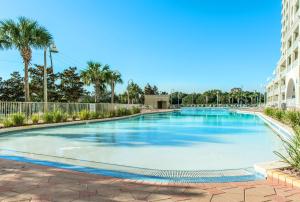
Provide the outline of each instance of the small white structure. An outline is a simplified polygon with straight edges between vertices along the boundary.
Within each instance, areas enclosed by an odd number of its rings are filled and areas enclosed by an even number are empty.
[[[144,105],[152,107],[154,109],[168,109],[170,105],[169,96],[170,95],[145,95],[144,104]]]

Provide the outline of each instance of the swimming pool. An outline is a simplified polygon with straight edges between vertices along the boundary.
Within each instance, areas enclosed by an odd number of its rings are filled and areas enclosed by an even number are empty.
[[[1,157],[7,158],[74,169],[119,177],[159,179],[167,180],[173,176],[177,180],[181,178],[188,178],[192,181],[225,181],[224,176],[232,176],[228,181],[237,181],[252,180],[258,177],[253,169],[255,163],[270,161],[278,159],[273,153],[274,150],[281,150],[281,142],[275,133],[256,115],[235,113],[227,109],[207,109],[185,108],[176,112],[144,115],[116,121],[83,124],[11,133],[0,137]]]

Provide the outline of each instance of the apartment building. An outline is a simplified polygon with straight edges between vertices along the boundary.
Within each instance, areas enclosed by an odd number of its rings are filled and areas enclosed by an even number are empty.
[[[282,17],[281,24],[282,24],[281,35],[281,56],[275,70],[274,70],[272,78],[269,82],[266,87],[267,97],[267,106],[279,107],[296,108],[300,108],[300,87],[299,82],[300,74],[299,67],[300,69],[299,58],[299,35],[300,17],[300,13],[299,4],[300,0],[282,0],[282,9],[281,13]]]

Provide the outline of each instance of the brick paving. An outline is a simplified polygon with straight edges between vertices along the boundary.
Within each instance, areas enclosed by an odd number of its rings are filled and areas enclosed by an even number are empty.
[[[285,202],[289,201],[300,202],[300,189],[293,188],[283,184],[278,184],[278,182],[266,181],[261,181],[237,183],[227,183],[177,184],[167,184],[136,182],[114,178],[77,172],[66,170],[0,159],[0,201],[20,201],[25,202],[29,201],[33,202],[42,201],[72,201],[76,202],[89,201],[105,202],[122,201],[138,202],[145,201],[158,201],[167,202],[171,201],[218,202],[277,202]]]

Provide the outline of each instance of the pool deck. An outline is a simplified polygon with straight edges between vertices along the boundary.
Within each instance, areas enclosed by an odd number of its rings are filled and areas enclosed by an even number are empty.
[[[171,184],[139,183],[132,181],[97,175],[89,174],[49,167],[7,160],[0,159],[0,201],[29,201],[33,202],[42,201],[72,201],[76,202],[85,201],[96,201],[100,202],[121,201],[130,201],[134,202],[145,201],[187,201],[204,202],[208,201],[217,202],[239,202],[243,201],[247,202],[288,201],[300,202],[300,189],[293,188],[266,180],[240,183],[222,183],[218,184],[214,183],[190,184]]]
[[[130,180],[122,179],[73,171],[27,163],[8,160],[0,159],[0,201],[29,201],[33,202],[42,201],[97,201],[101,202],[118,201],[130,201],[134,202],[143,201],[167,201],[224,202],[246,202],[289,201],[300,202],[300,189],[294,188],[285,184],[281,184],[277,181],[266,180],[247,182],[223,183],[180,184],[171,183],[167,184],[143,182],[138,182]],[[22,130],[25,129],[21,127],[13,130]],[[143,113],[154,113],[149,111]],[[2,128],[2,132],[9,132],[4,130]],[[50,127],[48,126],[37,126],[40,127]]]

